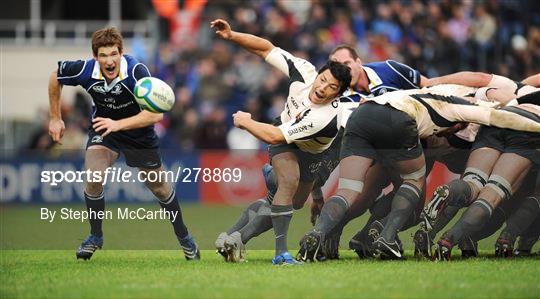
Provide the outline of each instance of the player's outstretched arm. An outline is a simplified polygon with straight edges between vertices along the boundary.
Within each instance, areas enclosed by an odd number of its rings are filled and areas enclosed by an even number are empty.
[[[217,19],[209,23],[211,28],[215,29],[216,34],[223,39],[231,41],[239,45],[249,51],[263,58],[264,59],[270,52],[275,46],[269,41],[251,34],[244,33],[233,31],[227,21],[221,19]]]
[[[528,85],[536,87],[540,87],[540,73],[535,75],[530,76],[522,81],[522,83]]]
[[[109,118],[105,118],[99,117],[93,119],[93,127],[96,132],[100,133],[103,137],[113,132],[133,129],[140,128],[152,125],[162,120],[164,115],[160,113],[154,113],[144,110],[135,115],[127,118],[117,120],[113,120]]]
[[[49,110],[50,114],[49,129],[49,135],[52,137],[53,141],[61,144],[61,139],[63,136],[65,128],[65,125],[62,119],[61,112],[60,98],[62,86],[57,79],[57,72],[55,69],[52,73],[49,79],[48,87],[49,101]]]
[[[234,124],[237,127],[246,130],[258,139],[265,142],[269,144],[274,144],[287,143],[287,142],[283,134],[279,128],[269,124],[258,122],[252,119],[251,118],[251,114],[245,112],[239,111],[233,114]]]
[[[432,86],[442,84],[457,84],[472,87],[483,87],[488,85],[492,79],[492,75],[487,73],[477,72],[463,71],[443,76],[427,79],[422,87],[427,86]]]

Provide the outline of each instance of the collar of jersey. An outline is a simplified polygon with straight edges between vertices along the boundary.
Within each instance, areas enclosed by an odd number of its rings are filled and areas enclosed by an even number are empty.
[[[371,90],[377,86],[382,84],[383,82],[382,80],[374,70],[368,67],[364,66],[363,67],[369,80],[369,84],[368,86],[370,90]]]
[[[100,68],[99,64],[96,59],[95,61],[92,76],[93,79],[102,80],[106,81],[105,82],[104,87],[106,91],[108,91],[112,89],[119,81],[123,80],[128,77],[128,65],[127,61],[123,55],[121,58],[119,76],[113,80],[110,84],[108,84],[103,75]]]

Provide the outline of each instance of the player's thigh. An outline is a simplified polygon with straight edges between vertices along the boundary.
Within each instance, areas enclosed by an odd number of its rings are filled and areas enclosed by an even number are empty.
[[[278,180],[278,188],[275,196],[274,197],[274,204],[283,205],[291,204],[300,180],[300,174],[299,163],[296,155],[292,152],[283,152],[273,156],[271,162]]]
[[[348,202],[350,207],[354,203],[359,194],[363,192],[365,183],[366,175],[373,161],[373,159],[362,156],[351,155],[341,159],[339,166],[339,175],[338,190],[337,194],[345,198]]]
[[[481,191],[479,197],[490,202],[493,206],[497,206],[500,202],[502,200],[506,198],[510,198],[512,193],[515,189],[517,183],[524,178],[532,166],[532,162],[528,159],[513,153],[503,153],[496,162],[489,178],[488,183]]]
[[[85,168],[91,171],[103,171],[107,168],[113,165],[119,155],[118,153],[104,146],[100,145],[93,145],[88,147],[85,153]]]
[[[423,153],[418,157],[411,159],[399,161],[394,162],[394,166],[396,170],[400,175],[404,182],[408,182],[414,185],[420,189],[423,189],[424,186],[426,169],[425,160]]]
[[[500,151],[493,148],[487,147],[482,147],[473,150],[470,154],[467,164],[466,168],[470,168],[481,171],[484,173],[489,174],[492,172],[493,168],[501,155]]]
[[[525,177],[532,166],[532,162],[528,159],[513,153],[503,153],[497,161],[493,169],[491,176],[499,176],[507,180],[512,185],[520,181]]]
[[[376,199],[381,193],[382,189],[388,185],[389,181],[387,178],[387,171],[380,163],[376,163],[368,169],[365,179],[364,188],[361,193],[358,194],[350,208],[350,213],[352,218],[363,214],[368,208],[372,206]]]
[[[299,163],[297,156],[294,152],[283,152],[273,156],[271,162],[278,180],[278,186],[280,187],[283,185],[297,185],[300,178],[300,174]],[[296,181],[296,183],[290,182],[292,181]]]

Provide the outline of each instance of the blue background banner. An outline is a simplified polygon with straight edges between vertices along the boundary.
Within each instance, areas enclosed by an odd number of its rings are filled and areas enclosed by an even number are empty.
[[[77,202],[83,201],[83,194],[84,182],[62,182],[53,187],[50,183],[42,182],[42,172],[47,171],[84,171],[84,161],[81,156],[69,157],[63,157],[59,159],[35,156],[29,157],[15,157],[10,159],[0,158],[0,203],[25,203],[29,202],[44,203],[54,203]],[[155,202],[155,196],[146,188],[142,182],[137,181],[127,183],[107,182],[105,189],[105,195],[107,202]],[[179,156],[165,155],[163,161],[166,170],[177,171],[178,167],[185,168],[199,167],[199,154],[193,153]],[[197,183],[183,183],[181,177],[175,186],[179,197],[182,201],[198,202],[200,197]],[[122,171],[132,171],[132,178],[136,178],[137,169],[128,167],[122,160],[118,160],[113,166]]]

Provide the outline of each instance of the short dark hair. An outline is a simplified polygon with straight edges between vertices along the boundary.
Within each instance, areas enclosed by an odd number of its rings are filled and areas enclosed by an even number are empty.
[[[119,30],[115,27],[107,27],[96,31],[93,33],[91,42],[92,46],[92,49],[94,56],[97,56],[99,47],[106,47],[117,46],[119,51],[122,52],[123,48],[123,38]]]
[[[329,55],[330,56],[331,56],[336,52],[343,49],[347,50],[352,58],[355,60],[360,58],[355,48],[349,45],[345,44],[341,44],[334,48]]]
[[[334,61],[328,60],[323,67],[319,69],[318,74],[320,74],[326,70],[329,69],[332,75],[338,80],[339,84],[339,93],[340,95],[349,88],[351,80],[350,68],[344,64]]]

